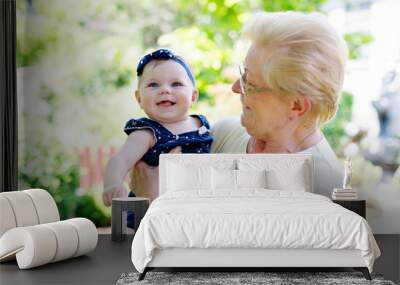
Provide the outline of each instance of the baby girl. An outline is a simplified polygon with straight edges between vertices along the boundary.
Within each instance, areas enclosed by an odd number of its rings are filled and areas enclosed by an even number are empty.
[[[158,167],[160,154],[169,152],[176,147],[180,147],[182,153],[209,153],[212,139],[209,133],[209,123],[203,115],[189,115],[189,110],[193,103],[197,101],[198,93],[193,75],[187,63],[181,58],[168,49],[158,49],[152,53],[145,55],[140,61],[137,67],[138,85],[135,96],[140,106],[149,118],[131,119],[126,123],[124,131],[128,134],[128,138],[120,150],[110,159],[105,170],[104,183],[103,201],[106,206],[111,205],[112,198],[126,196],[127,190],[123,183],[124,177],[135,165],[138,161],[142,160],[150,166]],[[158,196],[158,189],[141,189],[132,184],[129,196],[138,196],[147,197],[153,200]]]

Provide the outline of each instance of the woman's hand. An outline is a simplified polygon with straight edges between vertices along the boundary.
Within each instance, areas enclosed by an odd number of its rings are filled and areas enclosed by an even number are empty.
[[[135,166],[135,182],[134,180],[135,189],[142,189],[144,192],[144,194],[136,193],[138,196],[142,196],[148,197],[151,201],[158,197],[159,193],[159,167],[154,167],[147,165],[144,161],[140,160]],[[178,146],[170,151],[169,153],[181,153],[181,148]]]
[[[104,205],[108,207],[112,204],[112,200],[113,198],[126,197],[128,192],[125,186],[123,185],[119,185],[121,186],[117,186],[103,192],[102,197]]]

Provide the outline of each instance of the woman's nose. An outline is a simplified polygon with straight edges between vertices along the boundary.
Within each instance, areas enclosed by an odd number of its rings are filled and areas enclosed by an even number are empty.
[[[238,78],[233,84],[231,88],[234,93],[236,93],[240,94],[241,92],[240,84],[240,80]]]

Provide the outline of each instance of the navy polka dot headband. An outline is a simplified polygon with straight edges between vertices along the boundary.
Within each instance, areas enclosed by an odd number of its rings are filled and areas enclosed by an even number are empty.
[[[146,65],[153,60],[172,60],[176,62],[182,66],[185,70],[193,85],[194,87],[195,85],[195,80],[190,69],[186,63],[181,59],[174,54],[171,50],[165,49],[159,49],[142,57],[137,67],[137,76],[141,76]]]

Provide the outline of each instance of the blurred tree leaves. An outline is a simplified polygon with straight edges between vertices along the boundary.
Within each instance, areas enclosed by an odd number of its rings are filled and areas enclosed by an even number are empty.
[[[291,10],[307,12],[313,12],[317,10],[320,10],[322,4],[323,4],[327,1],[325,0],[287,0],[285,1],[263,1],[262,0],[263,4],[262,6],[264,10],[269,11],[287,11]]]
[[[223,70],[232,63],[233,48],[239,37],[241,28],[245,20],[255,11],[263,10],[268,11],[296,10],[303,11],[318,11],[325,0],[288,0],[274,1],[248,0],[244,1],[228,0],[206,0],[196,1],[176,0],[135,1],[121,0],[115,1],[71,0],[64,4],[60,1],[33,0],[32,11],[28,11],[28,2],[24,0],[18,0],[19,30],[17,42],[17,58],[18,66],[28,66],[39,62],[41,56],[45,56],[49,48],[59,49],[58,45],[68,45],[73,49],[76,40],[83,40],[90,44],[101,45],[105,38],[120,38],[124,36],[132,43],[120,42],[113,47],[119,53],[125,54],[128,48],[137,50],[137,57],[147,49],[152,49],[160,45],[166,45],[175,47],[190,41],[191,45],[190,50],[201,54],[208,59],[200,62],[195,57],[193,65],[197,79],[199,83],[200,99],[214,103],[209,94],[206,87],[217,82],[225,82],[229,80],[223,76]],[[93,62],[100,62],[101,69],[90,77],[94,81],[100,78],[100,82],[107,86],[112,83],[117,89],[131,84],[135,62],[131,62],[128,67],[94,58]],[[89,94],[96,82],[81,81],[80,94]],[[159,41],[167,35],[171,36],[169,41]],[[79,48],[90,48],[83,45]],[[193,58],[189,56],[191,63]],[[38,21],[42,22],[39,26]]]
[[[75,160],[76,156],[65,148],[55,137],[47,139],[51,140],[45,143],[33,139],[26,146],[25,157],[24,162],[19,165],[20,188],[24,189],[33,188],[39,188],[47,190],[53,197],[57,205],[61,219],[67,219],[75,216],[75,211],[77,198],[75,192],[79,185],[79,174],[78,161]]]
[[[351,33],[345,34],[344,38],[347,44],[349,52],[349,56],[348,54],[350,60],[354,60],[359,59],[362,55],[362,48],[369,44],[373,41],[373,37],[369,34],[360,32],[353,32],[355,33]]]
[[[346,134],[345,131],[345,127],[348,122],[351,122],[352,118],[353,96],[349,93],[344,91],[341,95],[339,106],[338,110],[335,117],[323,128],[323,132],[329,142],[337,154],[342,154],[342,147],[341,141]],[[373,37],[366,33],[356,32],[354,33],[345,34],[344,38],[346,42],[348,49],[348,56],[350,60],[355,60],[359,59],[362,55],[362,48],[369,44],[373,41]]]
[[[82,196],[78,197],[78,200],[76,204],[75,215],[78,217],[86,217],[90,219],[96,226],[100,227],[104,227],[110,225],[110,216],[105,214],[101,211],[101,207],[98,203],[93,195],[89,193]]]
[[[350,93],[346,92],[342,92],[340,99],[338,110],[334,118],[323,127],[323,132],[333,149],[338,153],[341,146],[341,139],[346,135],[345,131],[345,127],[347,123],[351,121],[352,117],[353,97]]]

